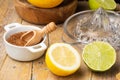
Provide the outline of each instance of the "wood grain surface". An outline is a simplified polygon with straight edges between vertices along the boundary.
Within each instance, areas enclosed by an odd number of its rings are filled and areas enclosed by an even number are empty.
[[[79,1],[75,0],[64,0],[64,1],[61,5],[54,8],[48,9],[40,8],[33,6],[29,3],[28,4],[27,0],[15,0],[15,7],[17,12],[21,18],[29,22],[37,24],[46,24],[52,21],[54,21],[56,23],[60,23],[64,22],[66,18],[67,18],[75,12],[77,6],[77,2]]]
[[[81,64],[81,66],[77,72],[69,76],[65,77],[63,77],[57,76],[50,72],[50,71],[47,67],[45,61],[45,55],[44,55],[38,59],[33,61],[26,62],[22,62],[11,59],[7,54],[5,48],[3,41],[3,38],[2,38],[5,31],[4,28],[5,25],[15,22],[28,25],[33,25],[38,27],[43,28],[44,25],[37,25],[30,23],[27,22],[21,19],[16,12],[14,5],[14,1],[12,0],[0,0],[0,80],[116,80],[115,76],[116,76],[117,73],[120,72],[120,52],[118,49],[117,54],[117,60],[114,66],[109,70],[108,71],[99,73],[100,72],[94,72],[89,69],[83,61],[82,59]],[[54,43],[61,42],[63,42],[61,38],[64,35],[63,24],[59,24],[57,29],[53,32],[48,35],[48,41],[45,41],[48,43],[48,47],[49,46]],[[72,46],[77,49],[81,56],[82,52],[83,46],[79,44],[75,45]],[[81,4],[79,7],[82,6]],[[82,7],[81,8],[83,11]],[[78,11],[80,11],[79,9]]]

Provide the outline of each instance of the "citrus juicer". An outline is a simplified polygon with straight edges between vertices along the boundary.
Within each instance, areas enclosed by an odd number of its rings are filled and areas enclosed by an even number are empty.
[[[120,19],[120,15],[113,11],[107,11],[102,8],[97,9],[99,10],[94,11],[88,10],[90,11],[85,11],[77,13],[73,15],[66,20],[64,24],[64,31],[68,37],[72,39],[72,42],[71,42],[66,39],[65,40],[65,36],[62,37],[63,41],[67,43],[73,44],[80,43],[85,44],[95,41],[104,41],[110,43],[113,47],[118,48],[120,47],[120,23],[119,25]]]

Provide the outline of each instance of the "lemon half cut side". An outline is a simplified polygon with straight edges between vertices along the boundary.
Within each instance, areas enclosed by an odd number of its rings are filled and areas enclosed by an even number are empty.
[[[54,43],[56,44],[52,44],[48,49],[46,55],[45,61],[47,65],[47,66],[50,70],[50,71],[59,76],[67,76],[71,74],[72,74],[78,70],[80,66],[81,60],[80,56],[76,49],[74,49],[71,45],[63,43]]]
[[[28,2],[35,6],[42,8],[52,8],[57,6],[61,4],[64,0],[28,0]]]

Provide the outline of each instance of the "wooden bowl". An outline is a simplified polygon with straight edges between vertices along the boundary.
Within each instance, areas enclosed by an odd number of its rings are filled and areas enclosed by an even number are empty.
[[[61,23],[65,21],[66,19],[67,18],[75,12],[77,7],[78,1],[76,0],[64,0],[64,2],[60,5],[54,8],[47,9],[41,8],[36,7],[27,2],[27,0],[15,0],[15,8],[20,17],[25,20],[31,23],[38,24],[48,24],[48,23],[53,21],[53,22],[57,23]]]

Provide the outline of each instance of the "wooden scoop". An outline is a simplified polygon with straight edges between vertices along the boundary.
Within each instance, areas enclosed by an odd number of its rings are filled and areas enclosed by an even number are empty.
[[[45,34],[49,33],[56,29],[57,27],[57,26],[54,22],[50,22],[52,23],[47,24],[44,28],[40,30],[36,30],[28,31],[21,36],[20,39],[26,41],[26,44],[23,46],[29,46],[34,45],[40,42]]]

